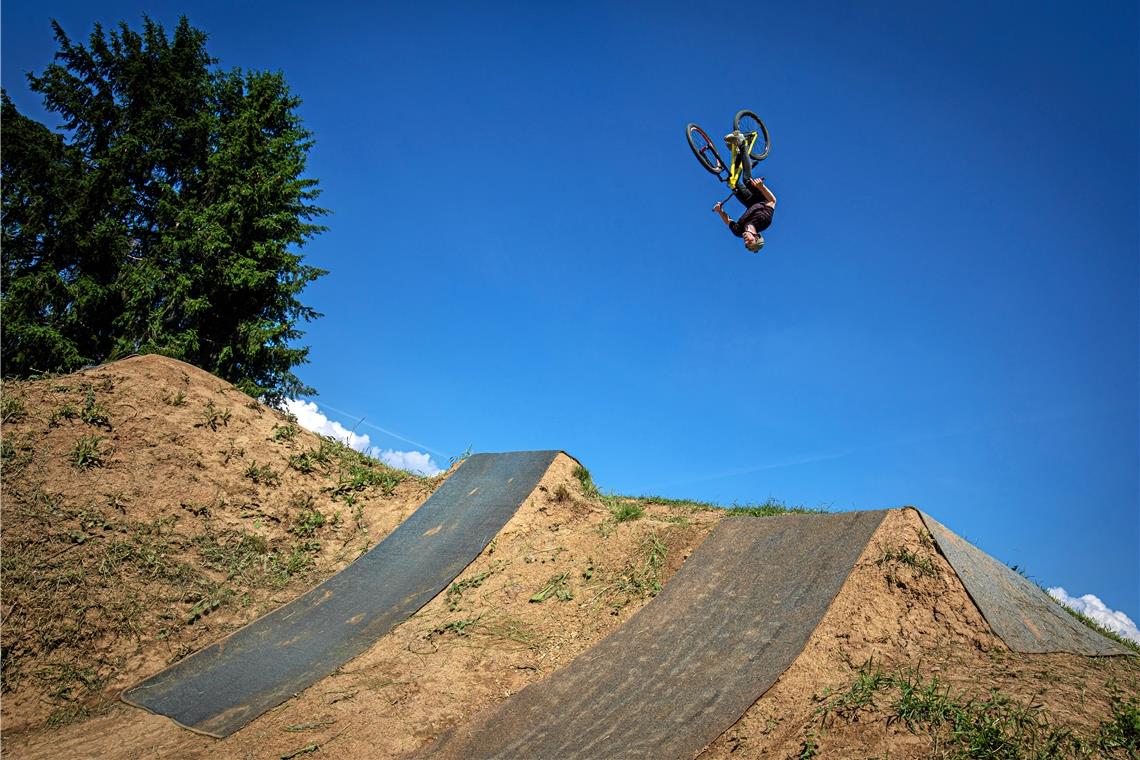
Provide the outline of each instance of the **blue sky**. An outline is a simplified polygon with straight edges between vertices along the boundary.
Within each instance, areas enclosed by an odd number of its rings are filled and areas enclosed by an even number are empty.
[[[330,270],[303,298],[326,316],[306,328],[312,362],[298,373],[319,391],[319,412],[392,452],[420,451],[441,465],[460,452],[560,448],[581,459],[604,489],[748,504],[768,499],[841,510],[914,504],[1044,585],[1097,595],[1110,607],[1140,621],[1140,390],[1138,24],[1136,3],[834,3],[752,4],[734,27],[730,12],[669,3],[471,4],[49,2],[4,2],[2,82],[21,111],[53,123],[23,82],[24,71],[44,69],[55,49],[48,18],[83,40],[95,21],[138,23],[144,11],[171,29],[182,12],[210,36],[209,50],[226,67],[283,70],[316,137],[309,173],[320,180],[330,229],[304,249],[307,261]],[[759,112],[774,135],[771,157],[759,168],[780,201],[763,253],[750,255],[709,210],[724,188],[700,168],[684,143],[684,124],[694,120],[719,137],[743,106]]]

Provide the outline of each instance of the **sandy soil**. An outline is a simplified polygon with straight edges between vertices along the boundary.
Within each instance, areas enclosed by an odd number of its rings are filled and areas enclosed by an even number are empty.
[[[560,454],[535,490],[484,553],[449,588],[369,650],[335,673],[225,740],[199,736],[165,719],[105,698],[269,609],[294,598],[359,554],[357,545],[349,558],[321,550],[321,564],[299,581],[237,609],[219,607],[178,643],[143,635],[128,656],[107,657],[105,685],[84,719],[58,726],[43,725],[50,710],[30,677],[4,698],[4,751],[14,757],[276,757],[314,746],[330,757],[392,757],[416,748],[472,713],[496,703],[562,665],[622,623],[649,600],[723,515],[721,511],[651,505],[642,519],[617,524],[601,500],[584,495],[573,458]],[[46,426],[53,390],[40,383],[5,388],[6,393],[20,394],[28,414],[5,433],[37,437],[35,461],[26,466],[14,490],[27,491],[33,482],[68,501],[98,502],[111,493],[128,493],[129,516],[138,522],[178,514],[180,535],[200,535],[201,528],[182,505],[209,502],[212,521],[276,514],[294,483],[286,460],[312,443],[298,433],[281,453],[271,438],[282,417],[253,404],[224,383],[186,365],[155,357],[140,357],[65,379],[75,404],[88,383],[106,383],[113,438],[109,466],[81,472],[67,464],[65,454],[86,426],[74,420],[68,437]],[[427,497],[438,481],[402,482],[394,494],[368,506],[368,546],[378,542]],[[283,474],[276,491],[264,491],[241,474],[255,458]],[[194,426],[208,402],[220,407],[226,398],[231,416],[219,431]],[[180,389],[187,400],[171,411],[164,399]],[[200,558],[189,550],[178,557],[201,570]],[[242,506],[237,518],[226,507],[240,498]],[[239,462],[225,456],[231,447],[242,452]],[[129,406],[136,413],[129,423],[123,410]],[[46,448],[44,435],[59,437]],[[531,601],[549,587],[543,601]],[[160,470],[171,459],[178,465]]]
[[[392,472],[347,456],[205,372],[173,360],[140,356],[66,377],[4,385],[2,528],[4,684],[0,700],[4,754],[16,758],[290,757],[397,758],[565,665],[648,603],[722,517],[724,511],[651,503],[641,519],[618,523],[603,499],[583,491],[573,458],[561,454],[498,537],[443,593],[343,668],[223,741],[204,737],[116,700],[119,691],[316,585],[386,536],[442,482],[442,478],[386,479]],[[932,739],[890,719],[887,701],[853,711],[836,709],[836,699],[868,668],[938,677],[953,689],[983,695],[993,688],[1043,707],[1052,723],[1090,732],[1108,715],[1111,687],[1140,690],[1138,658],[1016,655],[995,638],[912,509],[889,512],[800,657],[700,758],[765,758],[814,757],[931,757]],[[79,469],[74,458],[84,440],[103,464]]]

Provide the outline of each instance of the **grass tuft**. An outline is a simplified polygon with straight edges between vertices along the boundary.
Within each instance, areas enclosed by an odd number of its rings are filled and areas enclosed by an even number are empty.
[[[789,507],[779,500],[771,499],[757,505],[734,505],[728,509],[727,516],[735,517],[740,516],[757,516],[762,517],[786,514],[825,514],[828,510],[821,508],[809,508],[801,506]]]
[[[101,448],[103,437],[95,434],[89,436],[85,436],[78,439],[69,456],[72,466],[81,471],[104,466],[108,453]]]
[[[552,576],[547,582],[544,587],[530,597],[528,602],[535,603],[540,603],[553,596],[560,601],[567,601],[573,599],[573,592],[568,580],[570,575],[570,572],[563,572]]]
[[[20,398],[4,393],[0,398],[0,420],[4,423],[13,423],[21,421],[26,415],[23,402]]]
[[[599,490],[593,481],[589,470],[578,464],[573,471],[573,475],[579,482],[584,496],[591,498],[598,497],[600,494]]]
[[[974,758],[999,758],[1018,759],[1074,757],[1134,758],[1140,745],[1140,697],[1113,697],[1111,718],[1101,722],[1095,735],[1081,736],[1066,727],[1053,724],[1042,706],[1032,701],[1019,701],[992,688],[985,696],[973,696],[963,691],[955,692],[950,685],[935,676],[927,680],[914,671],[902,670],[887,674],[869,659],[859,670],[854,682],[844,690],[814,697],[823,704],[816,711],[822,730],[838,719],[848,723],[864,722],[873,714],[888,723],[902,723],[910,732],[928,737],[932,744],[930,756],[955,760]],[[806,742],[814,739],[814,733],[808,730]]]
[[[254,459],[246,468],[243,475],[251,480],[255,483],[273,486],[279,484],[280,480],[280,476],[267,465],[259,465]]]
[[[644,516],[645,506],[639,501],[613,495],[606,495],[600,497],[610,512],[615,523],[620,523],[639,519]]]
[[[202,421],[194,425],[197,427],[207,427],[216,432],[219,425],[227,426],[228,422],[231,417],[231,413],[228,409],[224,410],[220,410],[215,407],[213,401],[208,401],[202,415]]]

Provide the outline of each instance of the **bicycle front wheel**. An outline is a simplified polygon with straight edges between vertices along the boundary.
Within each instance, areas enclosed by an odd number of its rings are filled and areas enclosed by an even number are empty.
[[[689,145],[697,159],[706,170],[718,176],[725,171],[725,166],[708,135],[697,124],[689,123],[686,129],[686,134]]]
[[[755,113],[749,110],[741,110],[736,115],[733,123],[734,129],[747,135],[754,132],[757,136],[749,152],[750,156],[754,164],[765,159],[770,151],[770,140],[768,132],[764,124]]]

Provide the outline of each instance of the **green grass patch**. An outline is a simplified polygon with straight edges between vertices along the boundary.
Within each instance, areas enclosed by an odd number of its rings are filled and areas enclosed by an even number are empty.
[[[560,601],[568,601],[573,599],[573,591],[569,582],[570,572],[563,572],[552,576],[541,589],[530,597],[528,601],[532,603],[540,603],[552,597]]]
[[[292,533],[300,538],[311,538],[315,536],[319,529],[325,525],[327,521],[325,515],[318,509],[314,507],[306,507],[301,510],[293,521],[288,530]]]
[[[588,469],[578,464],[573,471],[573,476],[579,481],[582,492],[587,498],[593,498],[600,495],[599,489],[597,488]]]
[[[246,468],[242,475],[258,484],[274,486],[279,484],[280,480],[280,476],[267,465],[258,465],[254,459]]]
[[[195,425],[197,427],[207,427],[213,431],[217,432],[219,425],[226,426],[232,415],[228,409],[221,410],[215,407],[213,401],[208,401],[202,413],[200,422]]]
[[[736,505],[727,508],[727,516],[733,517],[744,516],[757,516],[762,517],[786,514],[824,514],[828,511],[823,508],[809,508],[801,506],[788,507],[780,500],[770,499],[760,504],[754,505]]]
[[[89,385],[86,391],[85,401],[83,407],[79,413],[80,419],[86,424],[111,430],[109,413],[104,405],[96,403],[94,387]]]
[[[697,511],[715,509],[724,509],[724,507],[714,503],[688,499],[681,499],[665,497],[654,495],[644,495],[633,498],[645,505],[660,505],[676,509],[683,509]]]
[[[633,597],[655,597],[662,589],[661,576],[668,554],[668,548],[657,532],[653,532],[644,537],[640,543],[636,556],[626,563],[616,578],[613,585],[616,590]]]
[[[105,466],[108,453],[102,446],[103,436],[94,435],[84,436],[78,439],[69,454],[69,460],[73,467],[80,470],[86,470]]]
[[[888,580],[891,585],[900,585],[898,574],[899,568],[907,568],[914,573],[920,576],[934,576],[936,572],[932,558],[928,555],[914,551],[902,546],[882,547],[882,556],[875,562],[884,569]]]
[[[824,732],[836,722],[855,723],[879,719],[904,725],[911,732],[931,739],[931,757],[964,760],[971,758],[1000,758],[1012,760],[1046,758],[1135,758],[1140,745],[1140,697],[1113,695],[1111,717],[1101,722],[1095,734],[1079,735],[1068,727],[1054,724],[1042,706],[1031,700],[1018,700],[993,688],[983,696],[955,690],[936,675],[928,680],[910,669],[887,673],[870,661],[861,667],[854,681],[847,688],[813,697],[822,703],[816,712],[819,726]],[[809,729],[806,741],[814,739],[815,733]]]
[[[286,425],[275,424],[273,428],[270,440],[280,443],[287,443],[293,441],[300,432],[300,428],[292,424],[284,424]]]
[[[334,496],[342,496],[374,487],[378,488],[383,495],[387,496],[392,494],[397,486],[405,477],[401,471],[376,463],[369,462],[363,463],[356,462],[349,465],[346,471],[339,473],[337,485],[331,490]]]
[[[600,496],[602,501],[610,512],[615,524],[639,519],[645,515],[645,505],[636,500],[613,495]]]
[[[18,397],[5,393],[0,398],[0,420],[4,423],[13,423],[21,421],[25,418],[26,414],[23,401]]]
[[[453,633],[459,636],[465,636],[469,635],[469,630],[481,620],[482,615],[473,618],[455,620],[435,628],[428,634],[428,638],[432,638],[449,633]]]
[[[54,427],[58,426],[61,420],[70,420],[77,419],[79,415],[78,409],[72,404],[69,403],[52,413],[49,419],[49,426]]]
[[[488,578],[500,568],[497,564],[470,577],[452,583],[447,590],[445,597],[449,610],[454,612],[460,608],[465,592],[479,587]]]

